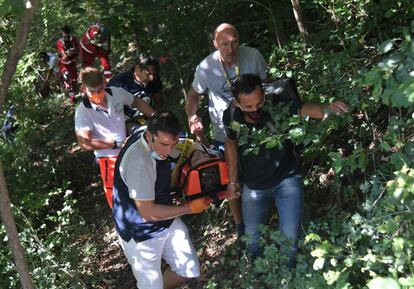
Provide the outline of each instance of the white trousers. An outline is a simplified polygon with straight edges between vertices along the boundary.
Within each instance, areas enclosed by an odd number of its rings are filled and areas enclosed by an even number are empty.
[[[176,218],[168,229],[165,230],[161,235],[142,242],[137,243],[132,239],[128,242],[122,240],[121,245],[131,267],[134,275],[137,281],[137,287],[140,289],[163,289],[163,278],[161,268],[161,259],[164,259],[170,267],[172,271],[183,277],[194,278],[200,275],[198,258],[188,232],[187,228],[180,218]]]

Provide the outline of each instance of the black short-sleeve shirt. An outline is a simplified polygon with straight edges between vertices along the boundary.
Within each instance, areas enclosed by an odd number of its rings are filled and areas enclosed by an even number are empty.
[[[268,148],[264,145],[260,145],[257,154],[251,153],[243,153],[248,149],[256,145],[248,136],[245,144],[238,143],[238,151],[239,159],[238,163],[240,180],[251,189],[261,190],[270,188],[276,185],[286,177],[300,173],[300,164],[299,159],[294,147],[293,143],[289,140],[284,141],[281,148],[277,146],[272,148]],[[238,139],[237,127],[244,126],[248,128],[249,136],[253,129],[261,130],[271,122],[276,129],[278,125],[267,111],[263,111],[260,121],[256,124],[247,123],[240,108],[231,106],[224,111],[223,118],[226,133],[228,138],[234,140]],[[265,104],[275,106],[279,105],[288,106],[289,115],[297,115],[303,105],[303,101],[289,99],[279,98],[271,104]]]
[[[152,95],[162,90],[163,85],[159,77],[158,77],[151,82],[144,86],[135,80],[133,75],[134,71],[134,67],[120,74],[115,76],[109,81],[108,86],[112,86],[121,87],[135,96],[142,98],[149,97],[152,101]]]

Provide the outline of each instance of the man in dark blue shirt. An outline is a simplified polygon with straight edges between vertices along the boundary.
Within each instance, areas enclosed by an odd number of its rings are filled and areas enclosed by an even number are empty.
[[[243,219],[245,226],[245,231],[250,237],[248,250],[256,257],[262,255],[262,250],[259,245],[259,226],[265,223],[270,202],[275,202],[279,215],[279,228],[282,234],[291,241],[291,246],[284,246],[284,252],[289,258],[290,265],[292,266],[297,249],[297,243],[303,210],[303,180],[300,168],[300,161],[290,140],[283,141],[281,145],[270,148],[263,144],[254,141],[254,132],[265,128],[272,136],[276,137],[280,136],[278,124],[269,112],[273,108],[267,107],[264,111],[265,104],[264,91],[260,77],[253,74],[243,74],[232,84],[233,102],[224,112],[223,121],[227,136],[225,144],[225,154],[229,169],[229,177],[230,181],[227,190],[231,197],[239,197],[241,190]],[[297,99],[274,99],[271,105],[286,108],[288,115],[302,117],[307,116],[311,118],[322,119],[329,113],[342,114],[348,111],[347,105],[339,101],[326,105],[321,104],[305,103]],[[256,149],[256,154],[247,150]],[[240,141],[243,136],[244,141]]]
[[[161,93],[163,85],[159,77],[159,71],[160,69],[158,61],[150,55],[140,54],[134,67],[114,77],[109,81],[108,86],[112,86],[121,87],[135,96],[138,96],[146,101],[156,110],[161,108],[163,104]]]

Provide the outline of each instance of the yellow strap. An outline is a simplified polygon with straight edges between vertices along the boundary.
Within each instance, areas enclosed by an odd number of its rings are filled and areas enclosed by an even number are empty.
[[[183,144],[181,143],[177,144],[176,147],[177,149],[181,150],[181,153],[178,161],[176,165],[171,174],[171,186],[173,187],[177,186],[177,178],[178,170],[184,162],[184,161],[188,159],[191,153],[191,149],[193,144],[193,140],[187,138]]]
[[[225,70],[223,62],[220,59],[220,62],[222,70],[224,76],[228,86],[231,90],[232,86],[229,79],[227,74]],[[235,70],[235,76],[237,77],[239,75],[240,71],[238,64],[239,63],[236,63]]]

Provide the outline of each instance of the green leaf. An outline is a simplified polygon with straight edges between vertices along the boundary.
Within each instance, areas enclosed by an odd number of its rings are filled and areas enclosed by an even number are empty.
[[[354,263],[354,259],[350,257],[347,257],[344,261],[344,265],[349,268],[350,267],[352,267]]]
[[[270,67],[269,73],[271,74],[275,74],[277,71],[278,70],[274,67],[272,67],[271,69]]]
[[[397,12],[396,9],[391,9],[387,11],[386,11],[384,15],[385,18],[388,19],[392,18]]]
[[[386,222],[378,227],[378,232],[383,233],[388,233],[392,234],[398,229],[398,225],[397,222],[392,219],[387,221]]]
[[[414,277],[412,276],[413,277],[403,278],[399,278],[399,281],[400,285],[405,286],[414,286]]]
[[[315,259],[314,263],[313,264],[313,269],[315,270],[319,270],[323,268],[325,260],[325,258],[321,257],[323,258],[319,258]]]
[[[19,16],[23,15],[24,12],[26,7],[26,1],[24,0],[14,0],[10,2],[11,7],[14,14]]]
[[[397,281],[391,278],[389,278],[377,277],[369,282],[367,285],[369,289],[400,289],[400,287]]]
[[[8,13],[10,12],[10,5],[9,1],[5,1],[0,4],[0,17],[2,17]]]
[[[395,169],[400,170],[403,166],[404,164],[408,163],[408,161],[405,155],[399,152],[396,152],[391,155],[389,159],[390,159],[390,163],[394,166]]]
[[[392,40],[388,40],[381,43],[381,44],[379,48],[379,53],[382,54],[389,52],[393,47],[394,44]]]
[[[392,246],[393,248],[394,253],[399,253],[403,252],[404,246],[404,239],[400,237],[395,237],[397,238],[394,238]]]
[[[333,271],[329,270],[328,272],[324,272],[323,275],[325,279],[326,280],[328,285],[332,285],[335,281],[336,282],[340,275],[342,273],[338,271]]]
[[[305,243],[307,243],[311,241],[314,241],[321,242],[321,240],[320,236],[314,233],[309,233],[311,234],[306,235],[305,239]]]
[[[391,98],[391,103],[393,106],[400,107],[411,107],[413,102],[414,102],[414,81],[410,82],[412,83],[408,82],[404,83],[398,86],[398,88],[392,93]]]
[[[379,147],[381,150],[386,152],[391,150],[391,149],[390,145],[386,142],[382,141],[381,143],[380,141]]]

